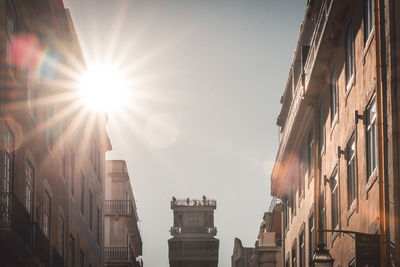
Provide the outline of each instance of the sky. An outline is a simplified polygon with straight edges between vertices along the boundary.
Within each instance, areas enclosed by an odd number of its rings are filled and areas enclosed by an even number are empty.
[[[204,195],[217,201],[215,224],[218,230],[216,238],[220,239],[219,266],[230,267],[235,237],[241,238],[244,246],[254,246],[264,212],[268,210],[270,202],[270,176],[279,143],[276,119],[280,109],[280,98],[283,93],[306,6],[306,1],[284,0],[243,1],[233,0],[149,0],[145,1],[125,0],[63,0],[70,11],[88,65],[102,63],[111,64],[120,71],[128,82],[129,92],[128,100],[123,107],[110,113],[107,128],[113,149],[107,153],[107,159],[121,159],[126,161],[138,209],[143,246],[143,258],[146,266],[159,267],[168,266],[168,251],[167,240],[171,237],[169,232],[173,219],[170,203],[172,196],[179,198],[200,198]]]

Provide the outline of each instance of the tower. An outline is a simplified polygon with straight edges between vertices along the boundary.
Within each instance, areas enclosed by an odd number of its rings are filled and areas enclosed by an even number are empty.
[[[208,199],[204,196],[201,200],[191,199],[177,199],[173,196],[171,203],[171,207],[174,216],[173,223],[170,232],[173,237],[168,240],[169,254],[169,259],[170,267],[218,267],[218,258],[219,240],[214,237],[217,233],[217,229],[214,225],[214,211],[216,208],[216,201]]]

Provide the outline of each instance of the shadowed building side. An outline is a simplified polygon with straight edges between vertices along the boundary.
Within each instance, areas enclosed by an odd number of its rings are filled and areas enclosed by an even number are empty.
[[[76,95],[76,77],[85,67],[85,63],[69,12],[65,8],[62,0],[34,1],[0,0],[0,7],[0,163],[0,266],[52,266],[56,267],[73,266],[102,266],[102,221],[96,210],[101,212],[103,203],[103,189],[105,152],[111,149],[105,126],[107,119],[106,114],[94,114],[86,112],[79,102]]]

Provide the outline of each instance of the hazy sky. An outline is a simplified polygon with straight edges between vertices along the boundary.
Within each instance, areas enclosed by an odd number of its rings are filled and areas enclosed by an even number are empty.
[[[66,7],[70,9],[87,61],[115,63],[129,79],[131,94],[130,105],[121,112],[110,113],[108,129],[113,148],[106,158],[126,160],[137,204],[144,249],[144,262],[146,266],[155,267],[168,266],[168,254],[167,241],[170,237],[169,230],[172,225],[171,197],[183,198],[190,197],[200,198],[204,195],[217,200],[216,225],[220,241],[219,266],[224,267],[230,266],[234,237],[240,238],[245,246],[254,246],[263,214],[268,209],[271,197],[269,178],[278,146],[278,132],[276,120],[280,107],[279,101],[284,89],[306,4],[306,0],[266,0],[262,1],[206,0],[161,0],[157,1],[109,0],[65,0]]]

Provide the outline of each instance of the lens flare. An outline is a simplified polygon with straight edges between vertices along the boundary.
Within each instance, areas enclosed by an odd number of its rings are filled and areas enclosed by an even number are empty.
[[[120,108],[126,104],[128,96],[127,85],[124,78],[117,69],[116,67],[108,64],[98,64],[89,66],[88,71],[81,77],[80,82],[79,91],[81,99],[85,105],[94,110],[99,111],[105,111],[109,112]]]

